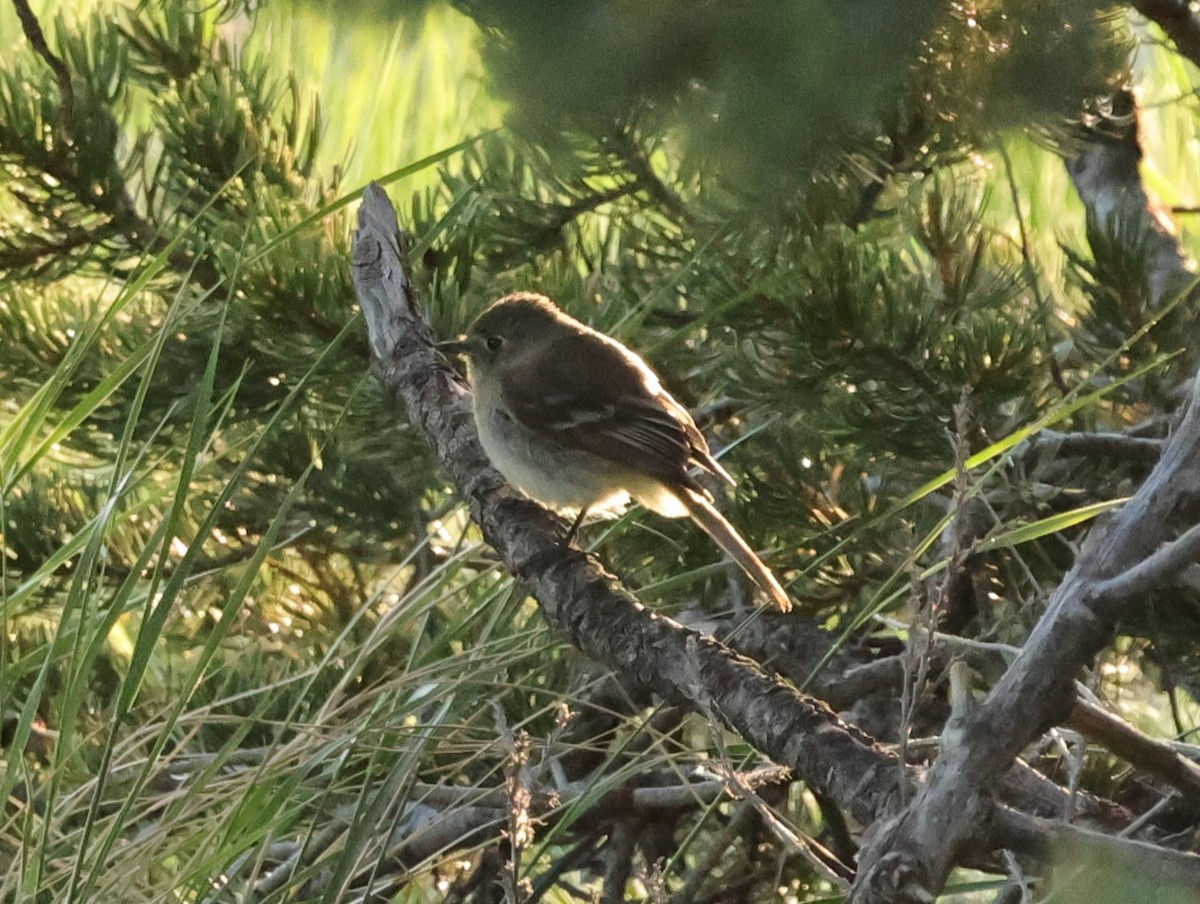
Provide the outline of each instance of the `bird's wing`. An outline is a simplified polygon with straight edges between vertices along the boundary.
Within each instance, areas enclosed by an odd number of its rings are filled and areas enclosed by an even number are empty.
[[[688,412],[663,389],[657,377],[640,359],[613,341],[594,342],[590,337],[569,335],[528,363],[528,367],[504,375],[501,390],[503,401],[511,416],[529,429],[555,435],[564,445],[591,453],[657,479],[668,486],[699,489],[687,471],[695,464],[712,471],[712,459],[705,441]]]

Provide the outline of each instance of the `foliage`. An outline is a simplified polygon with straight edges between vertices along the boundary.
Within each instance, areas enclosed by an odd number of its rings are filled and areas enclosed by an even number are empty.
[[[36,12],[72,77],[72,100],[26,41],[0,51],[0,582],[2,586],[0,900],[291,900],[488,898],[471,881],[552,898],[555,881],[600,890],[608,846],[627,828],[603,815],[630,789],[759,765],[753,752],[699,717],[629,701],[545,628],[519,586],[500,572],[413,429],[401,422],[374,383],[350,283],[349,209],[363,180],[391,172],[434,331],[450,336],[499,293],[534,288],[644,353],[700,417],[741,488],[724,505],[817,621],[862,651],[902,643],[912,572],[936,573],[978,540],[972,636],[1018,643],[1069,562],[1082,513],[1127,493],[1146,463],[1057,457],[1004,441],[1032,424],[1108,430],[1145,422],[1160,436],[1175,388],[1162,361],[1187,344],[1178,329],[1158,329],[1135,236],[1086,245],[1082,208],[1064,200],[1062,121],[1122,79],[1136,30],[1083,4],[897,5],[876,21],[800,3],[755,20],[720,5],[572,3],[574,14],[475,0],[455,11],[430,3],[401,17],[370,3],[329,16],[317,5],[55,7]],[[836,888],[755,814],[844,852],[840,815],[804,787],[770,786],[751,802],[701,800],[637,827],[641,872],[627,880],[646,895],[722,890],[744,876],[746,899],[825,900]],[[741,605],[743,593],[691,526],[633,514],[584,537],[654,605],[696,620]],[[1178,636],[1165,637],[1157,611],[1200,629],[1193,600],[1181,594],[1148,605],[1101,685],[1133,672],[1140,716],[1165,709],[1151,682],[1159,673],[1194,691]],[[1135,78],[1148,90],[1186,100],[1154,109],[1156,135],[1195,135],[1194,76],[1142,38]],[[1157,179],[1195,205],[1196,160],[1152,137]],[[559,780],[559,800],[471,808],[466,789],[548,787]],[[439,846],[437,813],[481,818]],[[1195,704],[1182,694],[1178,731],[1195,729]],[[947,529],[967,510],[982,518],[974,532]],[[1122,795],[1116,766],[1095,783]]]

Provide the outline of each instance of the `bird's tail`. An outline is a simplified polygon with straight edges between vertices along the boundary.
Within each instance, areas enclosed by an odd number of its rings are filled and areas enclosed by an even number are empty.
[[[791,609],[791,601],[775,576],[751,549],[734,527],[724,518],[704,495],[688,488],[677,494],[686,507],[690,516],[743,571],[757,587],[770,597],[780,610],[786,612]]]

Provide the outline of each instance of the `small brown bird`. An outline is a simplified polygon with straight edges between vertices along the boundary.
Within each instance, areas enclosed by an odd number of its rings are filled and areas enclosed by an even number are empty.
[[[714,458],[689,412],[672,397],[641,358],[621,344],[566,315],[549,299],[530,292],[500,298],[476,319],[465,336],[441,347],[466,356],[474,392],[474,413],[481,442],[494,465],[506,479],[534,499],[553,507],[579,510],[614,510],[632,498],[660,515],[671,518],[690,516],[782,611],[792,606],[780,583],[729,522],[714,508],[711,495],[690,473],[697,468],[734,485],[733,479]]]

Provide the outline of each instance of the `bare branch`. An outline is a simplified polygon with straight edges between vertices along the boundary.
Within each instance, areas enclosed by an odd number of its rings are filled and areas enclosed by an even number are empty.
[[[377,183],[370,183],[364,191],[364,203],[359,211],[360,227],[355,236],[355,283],[375,357],[383,361],[389,351],[397,346],[407,327],[420,323],[416,297],[408,274],[403,264],[408,249],[394,209],[383,190]]]
[[[1195,805],[1200,805],[1200,766],[1166,744],[1158,742],[1142,733],[1125,721],[1109,713],[1096,704],[1077,697],[1066,724],[1094,742],[1102,744],[1116,755],[1169,783]]]
[[[1187,889],[1200,889],[1200,856],[1168,849],[1143,842],[1119,838],[1076,827],[1060,821],[1034,820],[1005,808],[997,808],[993,825],[996,837],[1002,839],[1006,848],[1044,861],[1055,859],[1065,862],[1103,863],[1114,872],[1140,876],[1148,889],[1160,885],[1172,885]]]
[[[850,900],[856,904],[869,902],[920,901],[940,891],[952,866],[979,843],[978,827],[990,812],[990,793],[1026,744],[1051,725],[1063,720],[1074,697],[1074,676],[1108,641],[1117,620],[1131,599],[1113,592],[1121,575],[1131,573],[1136,579],[1177,531],[1189,529],[1200,513],[1200,377],[1196,378],[1183,418],[1151,474],[1125,507],[1096,525],[1075,563],[1059,587],[1021,653],[985,701],[962,720],[959,742],[944,751],[912,805],[896,819],[877,825],[860,861],[861,871]],[[1175,564],[1174,551],[1157,562]],[[1164,565],[1155,572],[1161,578],[1168,573]]]
[[[1137,437],[1119,433],[1067,433],[1051,430],[1042,430],[1024,444],[1031,450],[1047,450],[1059,455],[1098,458],[1109,458],[1132,461],[1153,462],[1158,460],[1164,444],[1162,440],[1149,437]]]
[[[753,790],[787,781],[789,777],[789,771],[779,766],[765,766],[727,777],[616,790],[596,800],[592,806],[603,810],[607,808],[646,815],[672,811],[677,812],[711,805],[727,796],[738,797],[735,792]],[[508,790],[502,787],[485,788],[422,783],[414,783],[410,795],[411,799],[437,807],[464,806],[503,809],[509,805]],[[578,782],[559,792],[538,791],[533,800],[538,817],[542,817],[550,806],[565,807],[575,805],[592,793],[586,782]]]
[[[1107,602],[1119,602],[1159,588],[1177,578],[1182,571],[1194,564],[1200,556],[1200,524],[1196,524],[1178,539],[1166,543],[1153,554],[1120,574],[1097,584],[1093,591],[1096,596],[1096,604],[1101,605]]]

